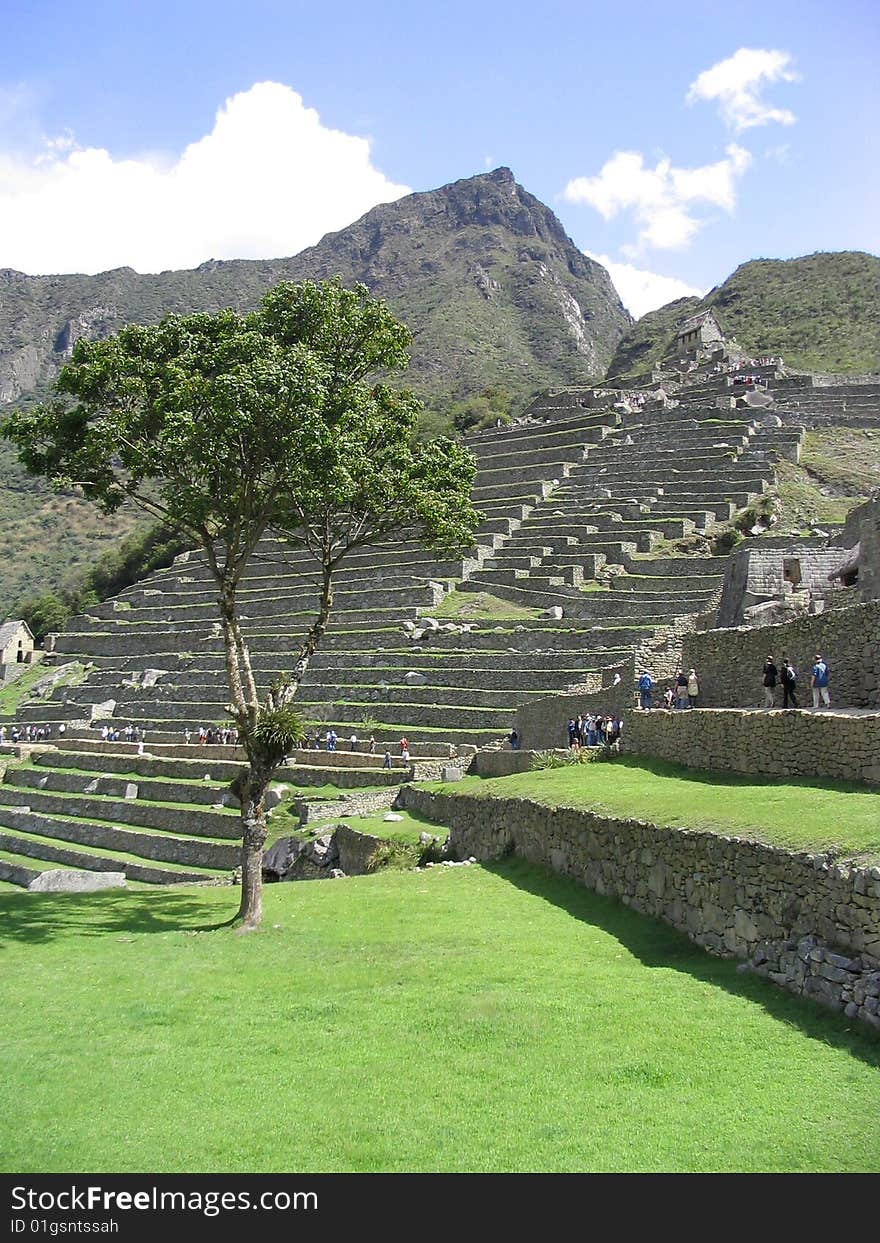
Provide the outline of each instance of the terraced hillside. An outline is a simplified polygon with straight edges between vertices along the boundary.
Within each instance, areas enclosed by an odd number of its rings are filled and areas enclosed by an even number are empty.
[[[586,390],[572,390],[534,405],[530,422],[470,439],[479,464],[474,497],[485,516],[470,557],[439,562],[410,541],[365,551],[348,559],[337,580],[333,622],[303,684],[300,703],[312,722],[332,724],[342,736],[373,731],[378,739],[482,745],[508,731],[516,704],[576,685],[598,687],[634,653],[655,650],[716,606],[722,580],[720,558],[672,556],[669,542],[708,531],[765,490],[774,479],[771,458],[783,435],[796,446],[800,433],[756,428],[747,412],[719,419],[712,406],[686,416],[660,408],[633,414],[582,408]],[[107,716],[145,728],[149,740],[179,739],[181,730],[222,720],[227,696],[212,584],[201,555],[192,552],[132,589],[78,617],[56,643],[57,659],[75,658],[94,665],[88,680],[18,712],[19,721],[94,725]],[[287,667],[316,600],[316,569],[301,553],[277,541],[264,540],[242,587],[241,609],[261,687]],[[500,598],[497,619],[469,624],[439,623],[430,616],[453,588]],[[563,610],[561,619],[520,620],[523,606]]]
[[[228,880],[240,861],[240,818],[229,784],[242,768],[234,748],[206,748],[152,745],[150,754],[139,755],[135,744],[108,744],[81,738],[58,740],[54,747],[27,752],[23,762],[11,761],[0,782],[0,881],[28,888],[44,871],[120,872],[129,881],[156,885]],[[387,808],[401,782],[409,780],[421,764],[393,759],[391,769],[384,769],[378,756],[298,752],[277,772],[270,803],[284,812],[279,830],[270,820],[270,840],[300,822],[342,814],[346,799],[355,796]]]

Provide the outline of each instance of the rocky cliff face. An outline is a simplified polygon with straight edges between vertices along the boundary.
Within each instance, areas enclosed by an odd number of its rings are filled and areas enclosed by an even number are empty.
[[[514,389],[533,389],[549,383],[585,380],[603,374],[630,321],[604,269],[578,251],[551,210],[518,185],[509,169],[502,169],[376,207],[354,224],[291,258],[267,261],[210,261],[191,271],[139,275],[127,267],[94,276],[72,275],[32,277],[8,270],[0,272],[0,401],[7,403],[47,387],[80,336],[105,336],[128,322],[155,322],[166,313],[253,307],[267,288],[280,280],[341,276],[347,284],[362,280],[375,295],[384,297],[415,334],[410,384],[424,394],[464,396],[499,381]]]

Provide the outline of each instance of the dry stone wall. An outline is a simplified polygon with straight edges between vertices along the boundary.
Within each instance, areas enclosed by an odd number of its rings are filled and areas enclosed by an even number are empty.
[[[761,775],[829,778],[880,785],[880,712],[866,715],[848,716],[809,711],[775,711],[695,710],[630,711],[626,715],[620,743],[626,753],[654,756],[693,768]]]
[[[597,892],[616,897],[635,910],[665,920],[713,954],[738,957],[778,985],[816,999],[880,1029],[880,868],[836,866],[827,855],[790,852],[746,840],[656,826],[642,821],[608,818],[583,810],[548,807],[528,800],[440,794],[408,786],[401,797],[408,808],[450,828],[450,851],[454,856],[490,862],[510,852],[576,880]]]
[[[696,667],[701,679],[701,707],[751,707],[763,704],[762,671],[766,656],[773,653],[778,666],[784,654],[792,661],[799,675],[799,704],[810,702],[809,677],[816,652],[822,653],[830,668],[830,698],[834,707],[880,707],[880,600],[770,626],[752,629],[743,627],[696,632],[684,636],[683,659],[684,668]],[[777,698],[781,704],[781,691],[777,687]]]
[[[560,694],[537,698],[517,708],[514,724],[519,734],[521,745],[531,750],[567,747],[567,721],[581,713],[594,713],[619,717],[633,703],[634,666],[631,660],[618,668],[622,678],[618,685],[591,692]]]

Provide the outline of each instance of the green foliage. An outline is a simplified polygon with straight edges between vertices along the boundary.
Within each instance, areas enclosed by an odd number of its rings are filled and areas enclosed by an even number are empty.
[[[36,641],[40,644],[48,633],[62,630],[72,615],[71,606],[53,593],[47,593],[41,596],[23,600],[15,605],[13,611],[15,615],[24,619],[30,628]]]
[[[576,753],[572,749],[563,753],[552,750],[538,750],[533,753],[531,760],[531,770],[536,771],[542,771],[563,768],[577,761]]]
[[[491,385],[479,393],[464,400],[453,403],[449,412],[452,424],[455,430],[463,434],[510,422],[513,397],[507,390]]]
[[[714,538],[712,544],[712,551],[713,555],[725,555],[732,551],[743,539],[742,533],[735,527],[729,527]]]
[[[880,484],[880,443],[869,429],[835,427],[807,432],[799,464],[781,460],[776,469],[776,491],[781,519],[773,533],[798,533],[813,526],[823,528],[843,522],[850,509],[867,499]]]
[[[264,708],[253,731],[253,736],[263,752],[275,762],[273,766],[280,763],[286,755],[293,751],[305,732],[303,717],[291,704],[273,708]]]
[[[50,632],[62,630],[71,617],[89,607],[119,593],[156,570],[167,566],[191,543],[159,523],[137,531],[122,541],[118,548],[105,554],[93,567],[71,573],[59,590],[19,601],[11,611],[27,621],[38,643]]]
[[[419,865],[424,849],[419,845],[399,839],[380,843],[373,852],[367,864],[367,872],[374,873],[385,869],[400,870],[411,870]]]

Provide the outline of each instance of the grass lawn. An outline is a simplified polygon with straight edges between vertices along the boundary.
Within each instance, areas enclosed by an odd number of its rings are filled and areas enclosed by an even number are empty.
[[[356,831],[387,839],[418,843],[420,832],[426,832],[443,840],[447,837],[447,829],[412,812],[395,810],[394,814],[402,816],[400,821],[385,822],[383,817],[387,813],[383,811],[363,816],[342,816],[337,818],[347,823]]]
[[[441,604],[430,610],[422,610],[425,614],[444,621],[454,620],[462,622],[473,621],[514,620],[537,619],[540,615],[540,609],[507,601],[486,592],[469,592],[454,589],[444,597]]]
[[[13,681],[0,689],[0,715],[7,716],[14,716],[17,712],[21,701],[26,700],[32,688],[41,678],[45,678],[51,671],[39,663],[28,668]]]
[[[230,889],[179,888],[172,892],[0,896],[4,949],[3,1095],[6,1099],[0,1161],[3,1171],[630,1170],[876,1170],[880,1164],[880,1041],[846,1022],[705,954],[674,931],[560,878],[514,860],[491,868],[471,867],[267,887],[265,931],[243,938],[217,927],[237,906]]]
[[[433,783],[429,787],[450,794],[527,798],[552,806],[582,807],[601,814],[648,820],[656,824],[746,837],[793,849],[835,851],[847,856],[880,857],[880,792],[850,783],[823,781],[763,779],[727,773],[708,773],[648,759],[622,758],[612,763],[581,764],[490,779],[470,777],[451,784]]]

